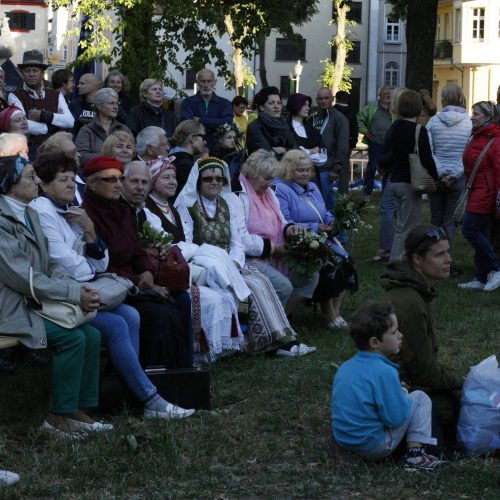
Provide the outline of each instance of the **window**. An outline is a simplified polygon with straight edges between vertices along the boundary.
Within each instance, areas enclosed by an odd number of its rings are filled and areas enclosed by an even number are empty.
[[[437,16],[436,31],[435,36],[435,40],[438,41],[441,39],[441,27],[440,16]]]
[[[65,45],[63,47],[63,55],[62,59],[65,61],[69,60],[68,59],[68,47],[69,46]]]
[[[385,42],[392,43],[400,43],[400,22],[398,19],[394,19],[390,17],[386,17]]]
[[[347,54],[346,63],[355,64],[359,64],[361,57],[361,42],[359,41],[351,40],[352,45],[352,49]],[[337,54],[337,49],[335,45],[331,45],[331,60],[335,62]]]
[[[196,71],[192,69],[188,69],[185,73],[185,89],[194,89],[194,85],[196,81]]]
[[[399,65],[394,62],[390,62],[385,66],[384,73],[384,85],[392,87],[397,87],[399,84]]]
[[[449,13],[446,13],[444,17],[444,39],[448,40],[448,39],[452,38],[450,36],[450,18]]]
[[[461,40],[461,22],[462,24],[461,15],[461,9],[455,9],[454,16],[454,33],[453,38],[454,42],[460,42]]]
[[[472,25],[472,39],[478,41],[484,41],[485,8],[473,8]]]
[[[280,93],[282,98],[287,98],[290,96],[291,92],[290,88],[291,86],[292,81],[291,81],[289,76],[280,76]]]
[[[356,2],[352,1],[354,2],[350,2],[350,10],[347,14],[347,18],[348,20],[359,24],[362,20],[362,2]]]
[[[307,58],[305,57],[306,51],[306,40],[302,39],[298,42],[284,38],[276,38],[276,46],[275,59],[278,61],[294,61],[301,60],[303,61]]]
[[[24,11],[14,11],[8,12],[6,14],[9,20],[9,27],[11,31],[26,31],[35,29],[35,14]]]

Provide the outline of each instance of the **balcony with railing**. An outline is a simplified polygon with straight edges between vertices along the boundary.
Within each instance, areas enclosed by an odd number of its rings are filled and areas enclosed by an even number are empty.
[[[453,56],[453,46],[451,40],[440,40],[435,42],[434,47],[434,59],[451,59]]]

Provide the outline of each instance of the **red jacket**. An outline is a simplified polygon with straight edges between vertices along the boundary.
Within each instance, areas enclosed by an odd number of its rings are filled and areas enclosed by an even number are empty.
[[[139,243],[133,223],[131,212],[119,201],[106,199],[87,190],[85,194],[85,199],[83,205],[88,215],[92,219],[97,234],[107,243],[109,252],[109,262],[108,271],[130,279],[136,285],[139,281],[139,275],[145,271],[153,272],[154,268],[148,255]]]
[[[491,145],[480,165],[474,180],[466,209],[466,211],[481,214],[491,214],[495,213],[495,205],[497,193],[500,189],[500,138],[500,127],[496,122],[473,131],[471,139],[464,152],[464,168],[465,182],[467,183],[472,172],[476,161],[484,148],[492,137],[498,137]]]

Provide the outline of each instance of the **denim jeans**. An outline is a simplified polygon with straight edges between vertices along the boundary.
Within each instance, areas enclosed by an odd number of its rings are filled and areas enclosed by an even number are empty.
[[[444,229],[448,235],[450,247],[453,246],[456,230],[453,218],[453,213],[459,198],[464,189],[464,178],[462,177],[453,186],[438,189],[435,193],[430,194],[429,197],[431,216],[431,223],[436,226]]]
[[[121,304],[110,311],[100,311],[90,323],[101,332],[101,338],[108,351],[110,361],[117,372],[137,398],[141,401],[147,400],[157,392],[155,387],[150,381],[144,372],[139,362],[139,337],[140,319],[138,311],[132,307],[125,304]]]
[[[483,283],[487,282],[487,277],[490,272],[500,270],[500,263],[490,241],[491,221],[491,216],[486,214],[479,214],[466,211],[464,215],[462,226],[462,233],[464,237],[475,250],[474,260],[475,264],[476,278]]]
[[[390,252],[392,248],[394,237],[394,231],[396,208],[394,197],[391,187],[391,183],[388,175],[383,177],[382,186],[382,195],[380,201],[380,221],[379,244],[379,248],[384,250]]]
[[[330,180],[330,170],[319,171],[320,188],[327,210],[332,211],[334,210],[336,198],[333,189],[333,184]]]
[[[378,167],[379,162],[383,154],[384,150],[384,145],[373,142],[369,142],[368,147],[368,162],[364,177],[364,194],[368,196],[372,193],[374,185],[374,181],[375,177]]]

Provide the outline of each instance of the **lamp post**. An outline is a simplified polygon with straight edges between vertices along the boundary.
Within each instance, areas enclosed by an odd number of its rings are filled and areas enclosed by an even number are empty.
[[[298,93],[300,90],[300,78],[303,70],[303,66],[301,63],[300,59],[299,59],[294,67],[295,76],[296,84],[296,92]]]
[[[293,93],[295,92],[298,93],[300,89],[300,79],[303,69],[303,65],[302,65],[300,60],[298,60],[294,67],[294,74],[290,73],[289,72],[290,86],[290,92]],[[292,84],[292,82],[295,82],[295,85]]]

